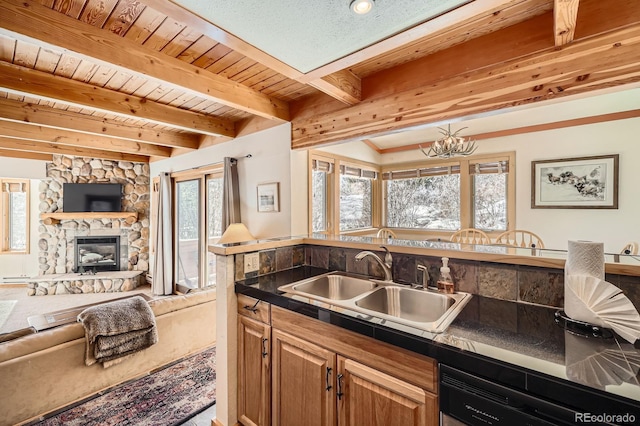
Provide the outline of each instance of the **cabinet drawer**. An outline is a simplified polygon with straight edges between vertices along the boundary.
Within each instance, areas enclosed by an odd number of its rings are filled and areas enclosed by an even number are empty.
[[[237,298],[237,308],[239,314],[256,320],[266,324],[270,324],[271,320],[270,304],[266,302],[244,295],[238,293]]]

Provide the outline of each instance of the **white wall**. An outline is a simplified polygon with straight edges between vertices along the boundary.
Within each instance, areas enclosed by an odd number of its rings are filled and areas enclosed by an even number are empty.
[[[221,161],[226,157],[234,157],[239,159],[238,168],[242,221],[256,238],[265,238],[291,235],[292,214],[291,205],[291,131],[290,122],[285,124],[227,142],[175,157],[151,163],[151,176],[155,177],[161,172],[181,171]],[[271,213],[258,213],[257,208],[257,184],[270,182],[280,182],[280,211]],[[241,158],[248,154],[252,154],[252,158]]]
[[[39,179],[44,179],[46,176],[46,161],[38,160],[33,160],[4,157],[0,157],[0,177],[4,178]],[[37,192],[37,185],[35,189]]]
[[[318,150],[329,152],[338,155],[380,165],[383,160],[383,156],[368,146],[364,142],[358,141],[341,144],[336,144],[318,148]]]
[[[291,235],[306,235],[308,231],[308,151],[304,150],[291,151]]]
[[[40,179],[46,178],[46,162],[39,160],[32,160],[4,157],[0,157],[0,178],[19,178],[23,179],[27,178],[31,179],[30,184],[30,254],[0,254],[0,278],[5,277],[34,276],[38,274],[38,251],[39,219],[39,188]]]
[[[637,221],[640,216],[640,181],[636,167],[640,167],[640,145],[637,140],[640,129],[640,118],[629,119],[518,135],[479,141],[477,154],[511,151],[516,151],[516,228],[532,230],[540,235],[547,248],[566,249],[568,240],[578,239],[605,242],[605,251],[618,253],[628,241],[640,242],[640,226]],[[594,209],[590,210],[576,209],[531,209],[531,161],[611,154],[620,154],[619,208],[615,210]],[[384,164],[416,161],[416,151],[409,151],[400,153],[383,155]]]

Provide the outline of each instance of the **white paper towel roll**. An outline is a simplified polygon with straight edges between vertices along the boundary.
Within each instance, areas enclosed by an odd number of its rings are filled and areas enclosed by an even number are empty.
[[[603,280],[605,279],[604,252],[604,246],[602,242],[580,241],[568,241],[568,252],[565,267],[565,282],[568,275],[588,275]]]

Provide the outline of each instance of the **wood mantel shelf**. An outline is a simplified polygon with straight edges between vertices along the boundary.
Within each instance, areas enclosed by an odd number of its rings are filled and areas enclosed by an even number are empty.
[[[138,220],[138,212],[56,212],[52,213],[42,213],[40,217],[46,225],[57,225],[62,220],[85,219],[124,219],[127,224],[131,225]]]

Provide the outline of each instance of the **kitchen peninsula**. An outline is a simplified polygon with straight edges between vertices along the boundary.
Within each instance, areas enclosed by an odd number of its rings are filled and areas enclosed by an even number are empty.
[[[457,410],[449,402],[457,399],[455,392],[444,385],[446,367],[474,375],[533,399],[532,404],[552,402],[562,408],[556,416],[569,424],[576,412],[616,410],[640,416],[640,389],[637,378],[640,361],[640,350],[620,339],[590,339],[571,334],[555,323],[554,315],[562,306],[564,260],[555,252],[552,257],[538,251],[535,256],[525,256],[527,250],[476,246],[458,250],[446,243],[407,241],[385,241],[393,256],[394,281],[401,283],[418,283],[417,265],[426,265],[431,276],[437,271],[441,256],[449,257],[457,291],[472,293],[473,297],[445,331],[437,334],[335,307],[296,295],[283,294],[278,287],[331,271],[380,278],[384,275],[376,262],[355,262],[354,257],[360,250],[373,250],[381,255],[379,239],[343,236],[267,240],[230,246],[213,246],[209,249],[219,255],[219,277],[226,273],[228,317],[225,329],[229,336],[236,335],[236,322],[246,325],[254,314],[252,309],[268,312],[259,323],[264,334],[259,341],[262,360],[269,359],[263,375],[263,398],[279,398],[278,373],[282,367],[282,333],[288,334],[285,347],[308,353],[310,343],[332,354],[328,359],[336,359],[342,382],[336,380],[336,374],[322,379],[346,395],[345,388],[355,389],[355,379],[375,382],[372,386],[386,388],[385,380],[403,382],[402,398],[419,408],[405,414],[422,420],[417,424],[435,424],[439,416],[437,406],[442,410]],[[638,300],[634,291],[639,279],[636,266],[630,260],[626,263],[607,263],[607,280],[621,287],[635,304]],[[417,356],[420,362],[433,363],[432,377],[411,377],[389,368]],[[241,324],[238,345],[241,360],[229,359],[229,382],[236,380],[235,370],[246,371],[246,350],[252,340],[244,341]],[[244,274],[244,257],[253,253],[259,256],[259,271]],[[228,405],[221,414],[242,419],[243,412],[235,412],[235,398],[229,393]],[[345,402],[338,401],[338,416],[350,413],[348,394]],[[600,359],[610,361],[604,371],[588,371]],[[276,413],[262,412],[262,419],[275,418]],[[324,396],[323,406],[335,407]],[[238,390],[242,401],[243,385],[240,381]],[[336,342],[353,342],[352,348]],[[384,354],[387,363],[375,361]],[[279,400],[275,399],[272,406],[277,410]],[[237,343],[228,338],[230,347]],[[253,424],[245,419],[242,424]],[[235,292],[240,294],[236,303]]]

